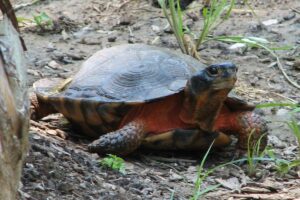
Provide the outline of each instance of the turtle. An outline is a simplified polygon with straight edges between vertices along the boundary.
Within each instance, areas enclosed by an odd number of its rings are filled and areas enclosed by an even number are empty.
[[[267,137],[261,137],[268,132],[266,122],[255,110],[255,106],[235,96],[231,91],[237,79],[237,68],[234,63],[226,61],[215,64],[206,65],[190,56],[169,49],[142,44],[125,44],[99,50],[83,63],[79,71],[71,79],[49,78],[39,80],[33,84],[34,94],[31,98],[32,111],[31,118],[36,120],[55,112],[62,113],[71,123],[78,132],[94,140],[88,145],[88,151],[92,153],[105,154],[128,155],[140,146],[152,149],[165,150],[190,150],[194,151],[206,149],[213,141],[213,147],[224,147],[231,143],[231,135],[238,136],[237,149],[247,149],[248,138],[252,133],[251,142],[259,141],[263,149],[266,145]]]

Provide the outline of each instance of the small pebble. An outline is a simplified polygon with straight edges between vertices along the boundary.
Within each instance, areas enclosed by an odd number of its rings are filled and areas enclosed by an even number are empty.
[[[119,25],[124,25],[124,26],[132,24],[131,18],[127,16],[122,16],[122,18],[120,20]]]
[[[108,42],[115,42],[117,38],[116,36],[109,36],[108,38]]]
[[[51,61],[47,64],[50,68],[55,69],[57,69],[61,67],[60,64],[59,64],[55,61],[53,60]]]
[[[285,20],[289,20],[293,19],[296,15],[294,12],[292,12],[282,18]]]
[[[294,69],[299,70],[300,70],[300,60],[296,60],[293,64]]]
[[[270,20],[263,21],[262,24],[266,26],[274,25],[279,23],[280,22],[276,19],[268,19]]]
[[[160,29],[159,26],[155,25],[151,25],[151,30],[152,28],[153,32],[158,33],[160,33]]]
[[[171,175],[169,179],[171,181],[178,181],[183,180],[183,177],[175,173],[171,173]]]

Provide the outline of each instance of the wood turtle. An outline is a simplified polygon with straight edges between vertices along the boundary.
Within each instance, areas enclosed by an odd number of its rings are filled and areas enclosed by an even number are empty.
[[[227,145],[231,142],[229,135],[234,133],[238,138],[238,147],[242,149],[247,148],[249,134],[253,135],[252,142],[256,142],[267,130],[266,122],[254,111],[255,107],[229,94],[237,79],[237,68],[232,62],[227,62],[206,66],[190,56],[162,48],[139,44],[127,44],[100,50],[83,63],[82,69],[69,81],[56,78],[39,80],[33,85],[36,96],[32,96],[32,119],[38,119],[55,112],[60,112],[75,126],[77,131],[95,139],[88,147],[90,152],[101,153],[111,153],[119,155],[126,155],[137,149],[140,145],[156,149],[179,149],[196,150],[206,148],[215,140],[214,146],[219,147]],[[266,144],[267,140],[264,136],[260,143],[263,148]]]

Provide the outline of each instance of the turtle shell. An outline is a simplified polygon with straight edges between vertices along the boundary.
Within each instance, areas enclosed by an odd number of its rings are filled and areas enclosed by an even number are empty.
[[[79,131],[93,137],[118,129],[124,117],[133,106],[138,105],[178,93],[182,91],[191,75],[197,71],[205,68],[206,66],[193,58],[176,52],[161,48],[138,44],[128,44],[100,50],[84,62],[78,73],[69,82],[56,78],[38,80],[33,86],[38,98],[44,102],[49,103],[58,111],[64,115]]]
[[[128,44],[100,50],[96,53],[85,62],[80,70],[74,77],[69,86],[62,92],[59,95],[66,98],[77,99],[77,98],[102,102],[140,102],[149,101],[171,95],[180,92],[185,86],[188,79],[193,73],[206,67],[206,66],[193,58],[189,56],[165,49],[141,44]]]

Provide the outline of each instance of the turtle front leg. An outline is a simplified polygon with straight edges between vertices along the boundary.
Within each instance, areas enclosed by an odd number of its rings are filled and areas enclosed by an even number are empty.
[[[139,147],[146,133],[144,123],[141,121],[135,121],[129,123],[120,129],[116,130],[117,131],[110,132],[104,135],[100,136],[100,138],[91,143],[88,147],[89,152],[94,153],[103,154],[108,153],[120,155],[126,155],[132,152]]]
[[[221,147],[226,146],[232,142],[229,136],[221,132],[209,132],[201,130],[195,129],[176,129],[171,131],[155,135],[151,135],[146,137],[143,142],[142,145],[148,148],[155,149],[176,150],[202,150],[209,147],[214,140],[214,147]]]
[[[265,148],[267,144],[267,139],[268,141],[267,135],[263,134],[267,134],[268,130],[267,125],[265,120],[261,118],[261,116],[254,112],[247,111],[245,112],[241,112],[236,115],[236,125],[235,129],[237,129],[238,144],[237,144],[240,149],[247,149],[248,147],[248,141],[250,136],[250,147],[254,147],[259,140],[260,140],[260,149],[262,152]]]

